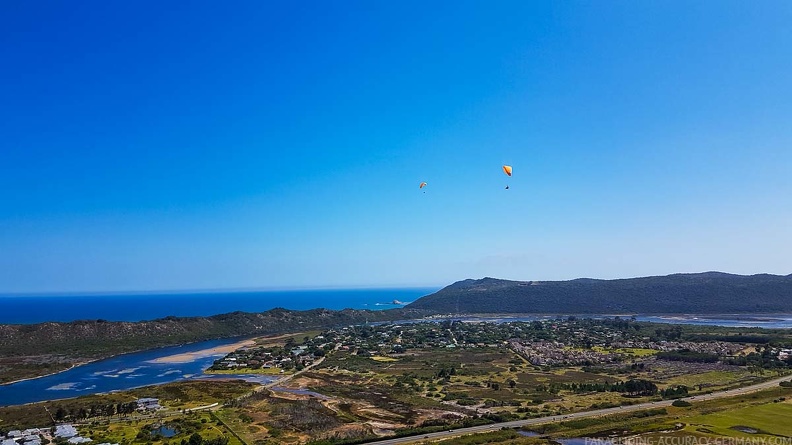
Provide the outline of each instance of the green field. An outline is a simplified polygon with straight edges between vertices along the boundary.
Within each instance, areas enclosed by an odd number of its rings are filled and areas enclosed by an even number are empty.
[[[771,435],[792,436],[792,403],[784,402],[780,403],[773,403],[736,409],[717,413],[691,417],[684,420],[687,425],[685,431],[699,431],[703,429],[711,431],[718,435],[737,437],[765,435]],[[758,432],[753,434],[740,431],[733,427],[747,427]]]
[[[224,402],[250,393],[258,385],[238,380],[231,381],[185,381],[145,387],[115,393],[96,395],[0,408],[0,428],[5,430],[47,426],[52,425],[52,420],[49,413],[56,413],[59,408],[71,413],[82,410],[90,410],[92,406],[111,403],[123,403],[133,401],[142,397],[152,397],[159,398],[162,405],[169,409],[158,412],[158,415],[178,414],[180,410]],[[105,422],[109,420],[124,420],[124,418],[95,417],[87,420],[94,422]],[[64,420],[72,422],[81,422],[85,419],[66,418]]]
[[[669,385],[684,385],[693,388],[699,385],[705,385],[708,387],[715,387],[733,384],[742,379],[750,379],[752,376],[746,369],[738,369],[734,371],[713,371],[696,374],[686,374],[666,380]]]
[[[651,356],[657,353],[658,351],[653,349],[635,348],[606,348],[598,346],[595,346],[591,348],[594,351],[602,353],[611,353],[626,354],[633,357],[644,357]]]
[[[560,422],[531,427],[532,431],[548,435],[552,438],[567,437],[597,437],[617,432],[621,436],[638,436],[651,441],[658,438],[671,436],[686,437],[699,437],[711,439],[719,437],[760,437],[772,435],[792,436],[792,426],[789,421],[792,416],[792,404],[784,399],[792,397],[792,390],[779,387],[755,393],[703,402],[693,402],[693,406],[684,408],[672,407],[653,410]],[[756,430],[754,434],[746,433],[733,428],[746,427]]]
[[[193,433],[197,433],[205,440],[215,439],[223,437],[228,438],[228,445],[244,445],[241,441],[209,412],[205,411],[167,419],[119,422],[95,424],[80,429],[94,439],[94,443],[145,444],[159,444],[178,443],[183,439],[188,439]],[[151,428],[155,428],[160,424],[165,425],[178,431],[176,435],[170,438],[156,437],[145,432]]]

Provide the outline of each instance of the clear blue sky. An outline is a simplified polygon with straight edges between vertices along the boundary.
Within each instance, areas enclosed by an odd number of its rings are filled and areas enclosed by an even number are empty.
[[[487,276],[520,279],[608,278],[712,270],[740,273],[792,273],[792,3],[785,1],[440,1],[158,2],[57,1],[41,3],[18,0],[0,5],[0,292],[28,292],[273,287],[441,285],[464,278]],[[515,166],[511,180],[500,171],[504,162]]]

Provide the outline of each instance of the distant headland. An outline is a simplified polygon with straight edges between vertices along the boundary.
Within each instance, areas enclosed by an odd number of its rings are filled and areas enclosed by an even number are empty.
[[[513,281],[491,278],[463,280],[450,285],[433,294],[421,298],[405,307],[440,313],[606,314],[628,313],[643,314],[705,314],[792,313],[792,275],[783,276],[764,274],[746,276],[715,272],[700,273],[608,280],[582,278],[568,281]]]

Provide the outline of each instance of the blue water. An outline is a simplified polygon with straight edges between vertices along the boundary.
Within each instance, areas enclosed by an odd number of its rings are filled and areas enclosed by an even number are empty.
[[[730,327],[756,327],[772,329],[785,329],[792,328],[792,314],[758,314],[754,315],[746,314],[727,314],[725,315],[696,315],[674,316],[637,316],[636,320],[660,323],[683,324],[723,326]]]
[[[402,288],[398,289],[307,290],[281,291],[183,293],[153,294],[67,295],[32,296],[0,296],[0,324],[23,324],[56,321],[64,322],[89,319],[102,319],[110,321],[133,321],[148,320],[170,316],[207,316],[237,311],[252,312],[261,312],[277,307],[295,310],[303,310],[319,308],[334,309],[350,308],[379,310],[402,306],[390,304],[395,300],[408,303],[438,290],[437,288]]]
[[[12,405],[122,390],[185,379],[208,378],[228,378],[228,376],[206,376],[201,373],[215,361],[225,355],[221,353],[214,356],[202,358],[186,363],[151,363],[154,359],[171,355],[202,350],[237,342],[240,339],[213,340],[180,346],[163,348],[122,355],[77,367],[61,373],[8,385],[0,386],[0,406]],[[259,376],[239,376],[247,380],[251,380],[263,383],[269,381],[273,377]]]
[[[169,438],[174,436],[179,433],[176,428],[165,425],[163,425],[151,431],[152,437],[161,436],[165,438]]]
[[[720,315],[686,315],[682,316],[650,315],[636,315],[634,320],[647,322],[673,324],[683,324],[737,327],[755,327],[771,329],[792,329],[792,314],[764,314],[758,315],[736,314],[722,314]],[[433,319],[437,321],[445,319],[477,322],[482,321],[497,323],[518,322],[541,320],[550,320],[558,318],[565,318],[570,315],[525,315],[503,316],[470,316],[462,315],[456,316],[452,315],[447,317]],[[600,315],[586,314],[580,315],[570,314],[580,318],[590,318],[595,319],[614,318],[614,315]],[[408,323],[422,322],[426,320],[407,320],[399,322]],[[624,320],[632,317],[621,315]]]

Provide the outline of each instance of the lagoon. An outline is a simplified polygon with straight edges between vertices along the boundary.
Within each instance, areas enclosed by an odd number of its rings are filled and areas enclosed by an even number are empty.
[[[239,343],[240,339],[221,339],[171,347],[160,348],[141,352],[119,355],[111,358],[82,365],[60,373],[6,385],[0,386],[0,406],[12,405],[66,398],[131,389],[138,387],[171,382],[184,379],[218,378],[202,374],[216,359],[223,357],[226,353],[223,347]],[[259,376],[239,376],[239,378],[267,383],[273,377]],[[193,359],[178,361],[163,361],[159,359],[187,354]]]

